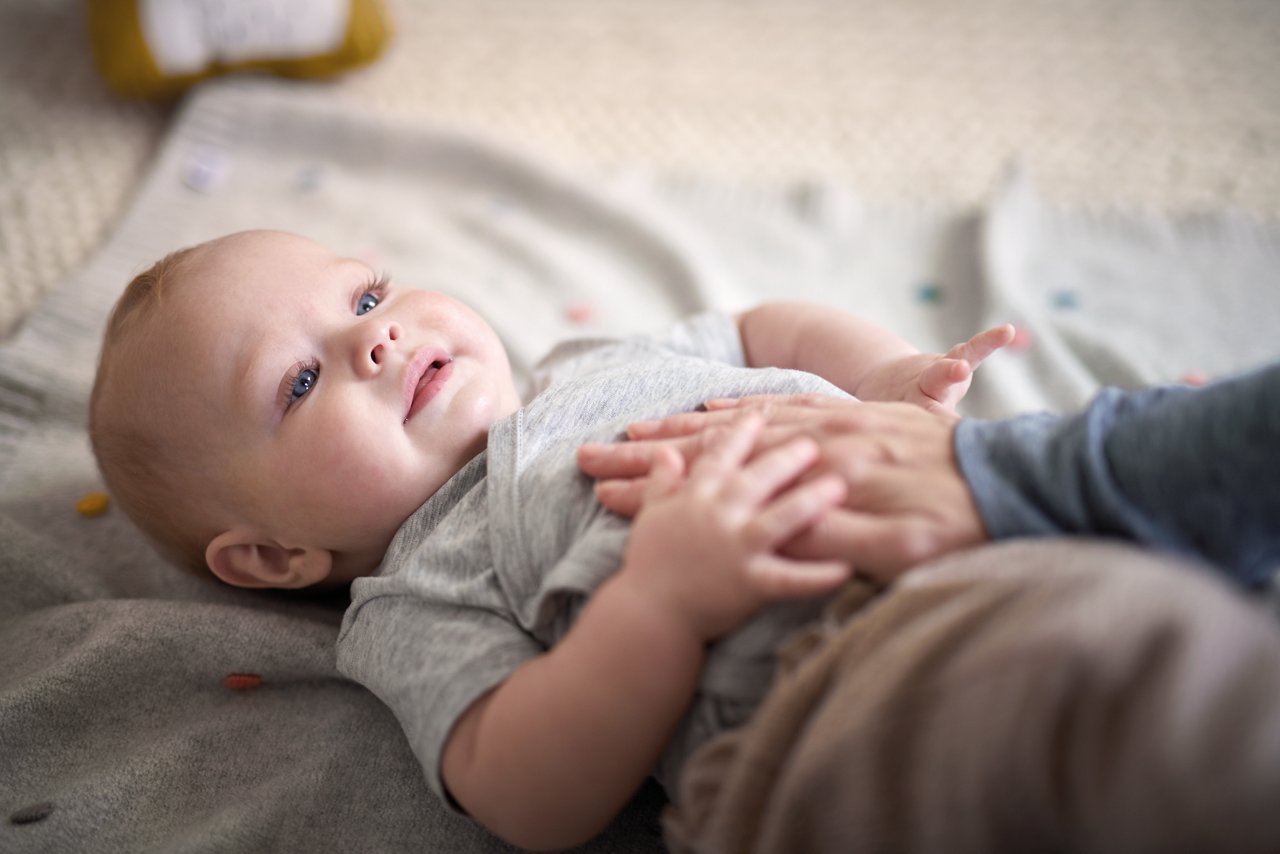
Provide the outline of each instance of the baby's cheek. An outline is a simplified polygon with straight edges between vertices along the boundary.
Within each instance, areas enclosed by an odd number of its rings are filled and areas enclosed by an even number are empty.
[[[409,475],[405,462],[399,455],[399,444],[393,439],[378,441],[364,432],[342,436],[334,436],[315,449],[314,464],[325,472],[326,488],[347,504],[359,504],[372,512],[383,513],[397,511],[400,504],[410,499],[403,495]]]
[[[340,491],[379,481],[385,477],[389,467],[381,457],[377,446],[358,440],[352,441],[321,442],[313,451],[310,463],[317,469],[317,473],[322,473],[330,488]]]

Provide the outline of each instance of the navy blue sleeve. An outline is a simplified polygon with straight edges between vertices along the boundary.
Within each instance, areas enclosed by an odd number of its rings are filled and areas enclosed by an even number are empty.
[[[993,539],[1021,536],[1079,534],[1117,537],[1201,558],[1221,568],[1247,587],[1264,586],[1280,566],[1280,367],[1279,363],[1199,388],[1172,386],[1137,391],[1103,390],[1078,416],[1028,415],[1001,421],[962,421],[956,429],[956,457]]]

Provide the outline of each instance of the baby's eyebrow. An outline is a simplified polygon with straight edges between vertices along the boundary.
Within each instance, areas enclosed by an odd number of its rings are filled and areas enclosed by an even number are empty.
[[[234,361],[232,374],[233,410],[238,416],[247,416],[256,423],[270,428],[275,420],[275,385],[256,382],[261,373],[258,369],[258,361],[255,355],[260,349],[255,341],[245,343],[240,349]]]
[[[336,262],[338,266],[357,266],[369,273],[371,277],[375,277],[379,275],[377,270],[369,263],[361,258],[353,257],[339,257]]]

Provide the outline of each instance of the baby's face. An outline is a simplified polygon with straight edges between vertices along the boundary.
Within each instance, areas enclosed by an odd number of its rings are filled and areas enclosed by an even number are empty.
[[[175,349],[169,375],[189,404],[181,417],[225,463],[225,473],[243,519],[284,548],[324,548],[336,554],[334,580],[341,581],[373,570],[400,524],[486,445],[488,427],[520,406],[505,351],[493,330],[467,306],[441,294],[380,283],[371,268],[298,236],[275,232],[246,232],[220,240],[159,314]]]

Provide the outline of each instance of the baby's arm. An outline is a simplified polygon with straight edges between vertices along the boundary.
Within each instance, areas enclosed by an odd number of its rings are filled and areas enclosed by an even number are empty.
[[[777,556],[776,550],[844,499],[843,481],[831,476],[796,482],[818,459],[817,445],[806,437],[768,450],[748,462],[764,422],[756,415],[738,420],[711,443],[685,475],[683,457],[669,449],[655,457],[642,511],[635,520],[622,568],[596,591],[572,628],[552,650],[525,665],[466,711],[445,744],[442,772],[450,793],[472,816],[509,841],[526,848],[559,848],[581,843],[603,830],[654,767],[694,693],[708,643],[735,627],[769,601],[828,593],[850,574],[846,564],[834,561],[798,561]]]
[[[863,400],[912,402],[934,411],[952,412],[969,387],[974,369],[989,355],[1013,341],[1014,331],[1010,324],[989,329],[956,346],[944,354],[923,353],[902,338],[865,318],[824,305],[793,302],[764,304],[739,316],[739,325],[748,364],[757,367],[772,366],[801,369],[816,374]]]

